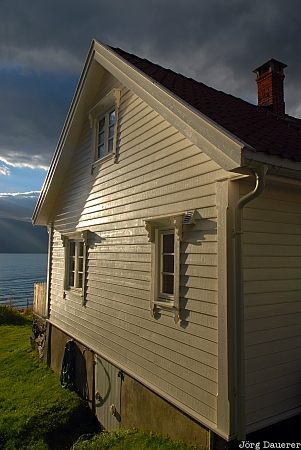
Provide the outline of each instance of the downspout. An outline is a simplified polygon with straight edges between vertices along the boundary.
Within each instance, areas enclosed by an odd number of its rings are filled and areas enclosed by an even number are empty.
[[[48,250],[47,267],[47,271],[46,292],[46,304],[45,311],[46,319],[49,319],[50,307],[50,293],[51,281],[52,261],[52,248],[53,228],[53,223],[51,223],[47,226],[48,232]]]
[[[263,193],[265,186],[265,178],[267,171],[267,166],[263,165],[255,168],[251,168],[255,177],[255,186],[253,190],[249,192],[239,200],[235,208],[234,227],[234,241],[235,295],[235,316],[236,329],[235,331],[236,343],[236,418],[237,440],[243,440],[246,438],[245,407],[245,341],[244,337],[245,332],[244,325],[244,283],[242,253],[242,225],[243,209],[246,204],[250,202]]]

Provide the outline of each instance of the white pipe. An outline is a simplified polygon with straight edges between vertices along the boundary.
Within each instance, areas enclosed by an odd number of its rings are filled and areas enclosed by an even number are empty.
[[[254,174],[256,183],[254,189],[239,200],[235,208],[234,241],[234,257],[235,261],[234,266],[235,270],[234,274],[235,278],[235,326],[236,348],[236,418],[237,440],[244,440],[246,437],[245,410],[245,342],[244,335],[245,331],[244,326],[244,281],[243,272],[242,249],[242,223],[243,209],[245,205],[263,193],[265,186],[265,176],[267,172],[267,166],[262,165],[256,168],[251,168]]]
[[[47,271],[46,292],[46,305],[45,310],[47,320],[49,318],[50,308],[50,291],[51,281],[52,261],[52,247],[53,227],[53,223],[51,223],[47,226],[48,232],[48,250],[47,267]]]

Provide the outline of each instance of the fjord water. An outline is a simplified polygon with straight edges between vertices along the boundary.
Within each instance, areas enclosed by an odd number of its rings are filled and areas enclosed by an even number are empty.
[[[6,303],[20,308],[32,305],[33,295],[33,286],[35,282],[41,282],[46,281],[47,259],[47,254],[10,254],[0,253],[0,303]]]

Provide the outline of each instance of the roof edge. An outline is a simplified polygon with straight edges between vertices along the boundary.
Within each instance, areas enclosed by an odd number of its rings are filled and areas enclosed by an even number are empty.
[[[239,150],[246,148],[252,149],[250,146],[206,116],[179,97],[144,73],[109,47],[96,41],[95,44],[95,58],[98,63],[102,65],[125,85],[134,91],[137,95],[141,97],[164,117],[170,120],[172,115],[172,124],[191,140],[193,131],[203,136],[203,141],[207,140],[211,148],[215,147],[215,156],[209,155],[214,160],[219,159],[221,149],[225,154],[227,160],[225,169],[231,170],[240,165],[241,158],[237,156]],[[168,118],[164,116],[164,111],[171,111]],[[185,113],[185,120],[182,118]],[[224,161],[219,165],[223,165]]]
[[[93,39],[90,46],[84,66],[82,71],[53,157],[32,216],[32,224],[46,224],[46,215],[42,219],[41,212],[45,204],[49,190],[54,179],[56,172],[66,141],[85,83],[92,61],[96,61],[123,84],[137,94],[156,111],[213,160],[223,168],[229,171],[242,167],[243,161],[242,154],[248,152],[256,154],[255,150],[236,136],[182,99],[146,74],[128,61],[108,46]]]
[[[280,174],[283,173],[283,176],[287,176],[293,178],[301,178],[301,162],[295,161],[275,155],[269,154],[262,152],[255,151],[248,148],[244,148],[242,155],[242,166],[248,166],[251,164],[265,164],[270,166],[269,172],[278,173]]]
[[[158,104],[160,112],[168,112],[170,106],[169,122],[174,123],[173,119],[178,118],[178,122],[181,122],[181,126],[175,124],[175,128],[182,128],[182,132],[191,140],[193,130],[197,132],[198,136],[194,143],[202,148],[206,149],[212,159],[221,159],[220,165],[226,169],[230,170],[240,165],[240,156],[237,158],[238,151],[248,146],[246,144],[224,129],[167,89],[155,81],[114,51],[112,48],[94,39],[93,39],[90,46],[83,69],[80,76],[57,146],[32,216],[32,222],[34,225],[41,224],[47,224],[42,220],[38,219],[44,204],[56,171],[64,146],[85,81],[91,63],[93,59],[114,75],[118,72],[117,78],[129,88],[134,87],[134,90],[143,91],[149,101],[155,93],[155,111]],[[190,124],[180,116],[190,111]],[[151,94],[146,91],[146,89],[140,86],[141,81],[147,84],[147,88],[151,90]],[[168,106],[162,103],[162,95],[167,102]],[[227,155],[228,151],[233,145],[232,154]],[[200,126],[200,118],[202,122],[202,126]],[[181,105],[180,112],[178,106]],[[224,155],[220,152],[224,151]],[[215,136],[212,136],[212,131]]]
[[[67,134],[69,130],[78,101],[81,94],[85,79],[89,69],[90,65],[94,58],[95,38],[91,42],[89,50],[87,54],[86,60],[78,81],[75,92],[73,97],[68,111],[66,117],[58,142],[47,173],[46,177],[42,186],[39,197],[35,206],[32,216],[32,221],[33,225],[41,225],[38,221],[38,217],[46,197],[58,163],[65,141]]]

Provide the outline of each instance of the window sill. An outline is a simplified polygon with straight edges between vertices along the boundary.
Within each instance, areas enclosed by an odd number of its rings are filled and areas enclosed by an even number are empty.
[[[152,317],[156,317],[156,312],[158,312],[160,316],[160,312],[165,311],[170,313],[174,316],[174,320],[175,324],[177,324],[181,322],[180,313],[179,308],[176,306],[174,301],[166,301],[162,300],[162,302],[160,299],[153,302],[153,308],[151,312]]]
[[[77,300],[81,299],[82,301],[83,295],[82,289],[78,288],[79,289],[73,288],[69,288],[64,291],[64,298],[70,299]]]
[[[92,165],[91,172],[93,173],[94,170],[100,168],[98,167],[102,165],[101,164],[114,158],[115,157],[115,153],[113,152],[111,152],[101,158],[98,159],[93,162]]]
[[[173,300],[168,301],[168,300],[159,299],[155,301],[154,300],[154,305],[159,308],[172,310],[175,309],[175,305]]]

